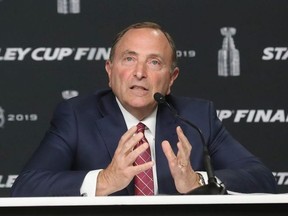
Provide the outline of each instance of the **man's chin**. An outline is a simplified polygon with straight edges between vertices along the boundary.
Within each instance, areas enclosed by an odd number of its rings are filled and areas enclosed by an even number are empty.
[[[149,99],[142,97],[138,98],[132,99],[128,101],[127,100],[127,105],[132,108],[135,109],[148,109],[154,106],[156,106],[156,102],[150,98]]]

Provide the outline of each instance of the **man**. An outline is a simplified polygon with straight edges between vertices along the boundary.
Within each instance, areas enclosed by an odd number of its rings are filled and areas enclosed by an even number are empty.
[[[179,73],[176,61],[176,49],[172,38],[158,24],[145,22],[135,24],[130,26],[118,34],[112,46],[110,57],[105,66],[109,79],[109,85],[112,90],[101,90],[92,95],[81,98],[77,97],[61,103],[56,110],[50,128],[38,149],[15,182],[12,189],[12,196],[66,196],[85,195],[90,196],[113,195],[134,195],[136,190],[134,185],[139,175],[149,170],[152,181],[151,194],[185,194],[197,188],[203,184],[202,177],[206,178],[205,170],[203,166],[203,145],[197,131],[174,117],[166,106],[158,105],[153,97],[156,91],[166,96],[166,100],[173,105],[180,115],[197,125],[203,132],[205,141],[208,146],[217,179],[225,184],[226,188],[233,191],[247,193],[259,192],[268,193],[274,193],[276,189],[274,177],[270,171],[256,158],[235,140],[226,130],[218,119],[212,103],[204,100],[185,98],[177,98],[171,95],[171,88]],[[150,150],[152,159],[142,164],[134,164],[138,157],[143,155],[146,150]],[[145,132],[137,133],[136,125],[140,122],[145,123]],[[144,139],[144,143],[137,148],[139,141]]]

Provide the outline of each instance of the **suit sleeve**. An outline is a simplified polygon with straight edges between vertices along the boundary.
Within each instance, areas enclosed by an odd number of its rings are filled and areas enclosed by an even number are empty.
[[[212,103],[210,103],[210,134],[208,142],[211,157],[216,176],[223,182],[227,190],[244,193],[276,193],[276,182],[274,177],[269,169],[257,158],[236,140],[230,135],[216,115],[216,112]]]
[[[11,194],[13,196],[80,196],[80,188],[87,172],[88,171],[78,171],[73,168],[73,162],[75,151],[77,147],[77,120],[71,105],[65,101],[58,106],[52,119],[50,129],[46,134],[40,145],[30,160],[19,175],[12,187]]]

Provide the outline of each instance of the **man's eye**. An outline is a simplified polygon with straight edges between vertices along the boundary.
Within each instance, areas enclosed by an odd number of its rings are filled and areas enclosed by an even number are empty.
[[[151,64],[156,65],[160,65],[160,62],[157,60],[153,60],[152,59]]]
[[[148,61],[148,65],[151,70],[161,70],[163,65],[162,66],[162,62],[156,59],[150,59],[152,60]]]
[[[134,59],[131,57],[126,57],[126,59],[125,57],[126,61],[132,61]]]
[[[130,66],[134,65],[136,63],[136,59],[132,56],[125,56],[127,57],[123,57],[122,62],[123,65]]]

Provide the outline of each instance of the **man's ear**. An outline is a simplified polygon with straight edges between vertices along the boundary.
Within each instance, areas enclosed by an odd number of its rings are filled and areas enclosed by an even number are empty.
[[[105,69],[107,73],[109,81],[108,84],[110,88],[111,86],[111,74],[112,68],[111,70],[112,64],[113,63],[109,60],[107,60],[105,64]]]
[[[178,67],[175,67],[173,71],[170,76],[170,80],[169,87],[167,94],[167,95],[170,94],[171,90],[171,88],[174,82],[177,78],[179,74],[180,71]]]

